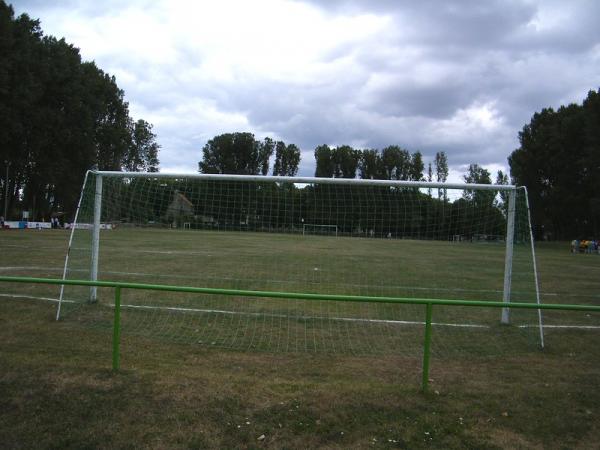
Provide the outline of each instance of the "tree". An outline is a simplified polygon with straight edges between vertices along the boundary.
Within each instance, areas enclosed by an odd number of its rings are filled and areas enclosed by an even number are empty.
[[[508,175],[503,172],[502,170],[498,170],[495,183],[497,185],[508,185],[509,183]],[[500,199],[501,197],[502,208],[506,209],[508,205],[508,193],[505,191],[499,191]]]
[[[362,179],[380,179],[382,174],[382,162],[380,153],[376,150],[372,149],[366,149],[361,152],[359,163],[359,177]]]
[[[466,183],[481,184],[491,184],[491,176],[490,172],[486,169],[482,167],[477,164],[470,164],[467,173],[462,177]]]
[[[409,179],[413,181],[423,181],[423,176],[424,164],[422,158],[422,154],[418,151],[412,154],[411,161],[409,171]]]
[[[19,209],[27,209],[34,219],[48,218],[51,213],[62,210],[70,220],[74,213],[85,172],[96,164],[101,169],[120,170],[132,143],[132,121],[123,91],[117,86],[115,78],[104,72],[92,62],[82,62],[79,50],[65,40],[43,35],[39,22],[31,19],[25,14],[15,18],[13,8],[0,0],[0,162],[8,161],[10,165],[9,180],[2,180],[2,188],[8,186],[11,215],[15,215]],[[158,155],[149,156],[149,160],[158,160]],[[1,197],[4,204],[4,188]]]
[[[297,174],[301,156],[300,148],[293,144],[286,145],[283,141],[278,141],[275,145],[275,160],[273,170],[273,175],[286,176],[294,176]]]
[[[360,158],[360,152],[347,145],[345,145],[333,149],[331,158],[333,163],[333,176],[336,178],[356,178],[356,175]]]
[[[447,158],[445,152],[437,152],[435,156],[434,162],[436,175],[436,181],[441,183],[445,183],[447,179],[449,171],[448,166]],[[438,198],[443,198],[444,201],[447,201],[447,189],[438,188]]]
[[[600,184],[598,175],[600,154],[600,90],[589,92],[582,105],[573,104],[560,107],[556,112],[551,108],[546,108],[534,114],[529,124],[525,125],[519,134],[520,147],[511,153],[508,160],[512,177],[516,184],[527,186],[530,202],[533,222],[539,227],[543,227],[556,238],[591,237],[600,232],[600,211],[597,207],[600,203]]]
[[[433,174],[432,165],[430,161],[428,164],[427,181],[431,183],[433,179]],[[432,197],[432,192],[431,188],[428,188],[428,196],[431,197]]]
[[[131,141],[127,152],[122,162],[123,169],[127,171],[139,171],[158,172],[159,161],[158,158],[159,145],[156,141],[156,136],[152,131],[152,125],[141,119],[136,122],[131,124]]]
[[[228,133],[216,136],[207,142],[203,149],[203,159],[199,163],[199,171],[203,173],[226,174],[267,175],[269,167],[269,159],[273,153],[275,145],[271,138],[267,138],[262,142],[257,141],[252,133],[238,133]]]
[[[257,149],[257,158],[256,165],[252,167],[254,173],[259,173],[264,176],[268,175],[269,169],[269,162],[272,155],[274,151],[275,145],[274,141],[271,138],[267,137],[261,142],[255,141],[254,145]]]
[[[409,152],[397,146],[388,146],[382,150],[381,159],[382,163],[382,178],[392,180],[408,180],[410,175],[411,165],[411,158]]]
[[[332,152],[331,148],[327,145],[321,145],[316,147],[314,153],[316,164],[315,173],[315,177],[329,178],[333,177],[334,170],[334,166],[332,158]]]
[[[504,173],[503,172],[502,170],[498,170],[495,184],[500,185],[508,185],[509,183],[508,175]]]
[[[462,177],[466,183],[477,184],[491,184],[491,175],[488,170],[476,164],[470,164],[467,173]],[[488,190],[484,191],[480,190],[465,190],[463,193],[463,198],[472,202],[477,206],[491,206],[495,197],[495,191]]]

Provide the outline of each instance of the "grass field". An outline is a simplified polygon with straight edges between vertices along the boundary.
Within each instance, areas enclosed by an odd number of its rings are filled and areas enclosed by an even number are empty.
[[[326,448],[595,448],[600,440],[600,330],[599,314],[545,313],[545,323],[555,326],[574,325],[587,328],[546,328],[546,349],[540,352],[535,345],[536,329],[517,326],[536,322],[531,316],[514,315],[514,327],[498,326],[500,310],[436,307],[434,314],[431,394],[419,394],[424,307],[390,307],[336,303],[238,299],[125,291],[123,321],[122,372],[110,373],[111,291],[102,291],[99,304],[70,312],[59,322],[52,321],[57,303],[34,298],[57,298],[56,287],[4,284],[0,289],[0,442],[3,448],[43,447]],[[501,300],[504,248],[493,244],[469,244],[236,233],[126,229],[103,233],[99,278],[185,285],[373,295]],[[600,304],[600,255],[570,255],[568,244],[554,243],[537,246],[543,302]],[[68,237],[63,231],[0,232],[1,274],[60,277]],[[532,300],[531,268],[527,251],[516,251],[513,299]],[[85,238],[75,240],[71,278],[86,274]],[[85,297],[88,292],[72,290],[69,298]]]

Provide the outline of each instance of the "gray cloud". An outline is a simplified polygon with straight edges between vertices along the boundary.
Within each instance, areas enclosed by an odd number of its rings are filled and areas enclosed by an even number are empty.
[[[590,1],[423,1],[417,2],[340,0],[268,3],[271,10],[247,11],[249,28],[242,21],[225,34],[226,24],[211,28],[209,7],[192,3],[166,3],[141,1],[99,3],[81,0],[55,4],[31,0],[16,2],[15,9],[41,19],[43,30],[73,42],[87,59],[95,59],[101,68],[116,75],[134,114],[153,123],[163,149],[161,156],[162,167],[195,170],[204,143],[216,134],[229,131],[253,131],[259,138],[268,135],[299,145],[302,150],[301,175],[314,173],[313,147],[322,143],[373,148],[396,144],[431,157],[438,151],[445,151],[455,171],[471,162],[506,167],[506,157],[518,144],[518,132],[537,110],[583,100],[589,89],[597,89],[600,78],[600,2]],[[117,18],[126,13],[143,20],[130,39]],[[225,5],[232,10],[243,7],[242,3]],[[146,42],[158,37],[154,48]],[[104,41],[114,39],[112,46]]]

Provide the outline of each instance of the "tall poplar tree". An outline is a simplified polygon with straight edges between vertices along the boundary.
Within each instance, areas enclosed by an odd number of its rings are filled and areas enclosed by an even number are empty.
[[[436,181],[442,183],[446,182],[449,172],[447,157],[444,151],[436,153],[434,161],[436,177]],[[438,188],[438,197],[447,202],[447,190],[442,188]]]

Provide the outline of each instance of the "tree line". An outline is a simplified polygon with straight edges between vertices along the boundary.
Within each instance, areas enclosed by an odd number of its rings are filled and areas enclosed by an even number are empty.
[[[314,177],[323,178],[369,179],[440,182],[445,183],[449,174],[448,161],[445,151],[437,152],[432,162],[428,163],[427,177],[424,173],[424,164],[421,152],[417,151],[413,153],[396,145],[386,147],[381,150],[373,149],[355,149],[347,145],[332,147],[324,144],[316,147],[314,151],[315,165]],[[296,176],[302,155],[297,145],[274,140],[268,137],[261,141],[257,140],[253,134],[248,132],[237,132],[218,135],[209,140],[202,150],[202,159],[198,164],[199,172],[209,174],[271,175],[278,176]],[[492,184],[491,172],[477,164],[470,164],[463,178],[466,183]],[[495,184],[507,185],[509,180],[507,175],[498,170]],[[471,201],[476,195],[485,195],[467,190],[462,197]],[[437,197],[447,202],[446,189],[438,188]],[[487,194],[490,205],[495,195],[490,190]],[[270,173],[270,159],[275,154],[274,165]],[[432,193],[430,188],[427,193],[431,197]]]
[[[476,191],[469,197],[465,196],[448,200],[443,197],[438,198],[412,186],[386,186],[365,184],[289,183],[266,181],[224,180],[178,177],[168,179],[146,177],[131,179],[126,183],[114,178],[106,180],[103,193],[110,206],[104,210],[102,220],[128,223],[144,226],[164,226],[197,229],[291,233],[303,233],[307,225],[311,227],[308,232],[327,233],[348,236],[442,240],[451,240],[457,236],[465,240],[484,234],[498,241],[506,234],[506,215],[501,203],[496,200],[494,191]]]
[[[502,171],[498,171],[494,181],[490,172],[477,164],[470,164],[462,179],[467,183],[506,185],[510,183],[527,187],[534,231],[537,239],[550,239],[597,238],[600,234],[600,106],[600,90],[590,91],[582,104],[571,104],[557,109],[547,108],[535,114],[519,133],[520,147],[513,151],[509,157],[510,176]],[[438,152],[425,169],[421,153],[417,151],[412,154],[398,146],[389,146],[381,150],[369,149],[359,150],[346,145],[335,147],[320,144],[314,151],[316,177],[404,180],[446,182],[448,174],[448,161],[444,152]],[[465,190],[461,200],[480,205],[488,205],[502,211],[506,206],[506,194],[489,191],[477,191]],[[269,170],[255,171],[250,166],[227,168],[208,163],[207,152],[213,159],[220,149],[209,144],[204,148],[205,158],[200,164],[200,171],[208,173],[228,173],[267,174]],[[435,197],[429,188],[427,195],[435,201],[447,201],[445,189],[439,189]],[[292,169],[286,174],[295,175],[300,159],[297,151],[291,163]],[[262,167],[268,167],[268,158],[272,153],[263,153]]]
[[[0,0],[0,215],[4,215],[5,205],[8,218],[20,218],[20,210],[29,210],[32,220],[49,219],[51,214],[63,212],[71,217],[74,213],[85,173],[89,169],[95,166],[102,170],[158,171],[159,165],[158,155],[159,147],[151,124],[142,119],[134,120],[130,115],[123,91],[118,87],[115,78],[97,67],[95,63],[82,61],[79,50],[64,40],[44,35],[38,20],[33,20],[25,14],[15,18],[13,7]]]
[[[19,218],[21,210],[29,210],[33,219],[49,218],[52,213],[64,212],[69,220],[73,217],[85,172],[94,166],[102,170],[159,171],[158,144],[151,124],[142,119],[136,120],[130,116],[127,102],[114,77],[97,67],[95,63],[83,61],[77,48],[61,39],[44,35],[38,21],[23,15],[15,17],[13,8],[0,0],[0,216],[7,208],[8,218]],[[600,92],[591,90],[581,105],[571,104],[557,109],[547,108],[535,113],[519,134],[520,146],[509,155],[510,183],[527,186],[537,238],[597,238],[600,234]],[[433,160],[425,166],[422,155],[393,145],[380,149],[355,149],[347,145],[333,147],[319,144],[314,151],[316,177],[404,180],[446,182],[448,175],[448,162],[445,152],[438,152]],[[252,133],[226,133],[213,138],[205,144],[198,167],[200,172],[292,176],[297,175],[301,158],[299,146],[268,138],[258,141]],[[471,164],[463,178],[466,183],[508,184],[509,176],[499,170],[494,181],[490,172],[476,164]],[[501,195],[466,190],[461,200],[502,210],[505,200]],[[445,189],[427,190],[426,195],[434,202],[448,202]]]
[[[287,145],[282,141],[276,141],[268,137],[259,142],[252,133],[244,132],[220,134],[209,140],[203,148],[203,159],[198,163],[200,172],[210,174],[269,175],[270,159],[275,152],[275,160],[272,175],[279,176],[293,176],[297,174],[301,156],[300,149],[294,144]]]
[[[268,137],[261,141],[257,140],[253,133],[243,132],[220,134],[209,140],[202,150],[202,159],[198,164],[200,173],[222,174],[268,175],[270,170],[270,159],[275,154],[274,164],[271,174],[277,176],[295,176],[298,171],[301,158],[301,152],[297,145],[274,140]],[[422,154],[418,151],[411,154],[397,145],[387,147],[380,151],[375,149],[355,149],[347,145],[332,147],[325,145],[318,145],[314,151],[315,163],[315,177],[377,179],[425,181]],[[448,162],[445,152],[438,152],[434,160],[436,181],[445,182],[448,176]],[[429,162],[428,182],[433,180],[433,171]]]
[[[557,109],[545,108],[540,112],[534,114],[529,124],[525,125],[519,134],[520,147],[513,151],[508,159],[513,181],[528,188],[534,224],[539,238],[562,239],[597,239],[600,235],[600,90],[596,91],[591,90],[582,104],[571,104]]]
[[[448,199],[447,189],[439,188],[435,196],[430,187],[425,193],[416,188],[369,187],[361,189],[348,185],[334,185],[318,184],[303,186],[251,183],[240,184],[237,188],[229,186],[220,194],[215,193],[220,189],[213,183],[202,183],[203,197],[190,186],[176,188],[176,192],[199,201],[193,201],[194,213],[182,220],[198,227],[214,227],[244,230],[278,229],[284,231],[301,229],[304,223],[334,226],[341,233],[352,235],[369,233],[381,237],[416,237],[447,240],[455,235],[470,236],[477,234],[504,235],[505,201],[496,191],[464,190],[459,198]],[[347,145],[335,147],[320,145],[314,149],[315,167],[315,178],[371,179],[446,182],[449,170],[445,152],[437,152],[424,175],[425,165],[420,151],[412,153],[395,144],[381,149],[355,149]],[[269,138],[259,141],[250,133],[226,133],[209,140],[202,150],[202,160],[197,164],[201,173],[260,175],[296,175],[300,161],[300,149],[295,145],[276,142]],[[463,178],[467,183],[492,184],[491,172],[476,164],[471,164]],[[508,176],[499,171],[496,178],[496,184],[508,184]],[[160,209],[153,211],[154,217],[167,216],[164,200]],[[166,186],[156,188],[163,196],[174,187]],[[223,194],[222,202],[203,202],[202,198],[220,198]],[[274,167],[270,173],[270,159],[275,154]],[[256,200],[263,197],[264,205]],[[201,220],[194,222],[194,216]]]

